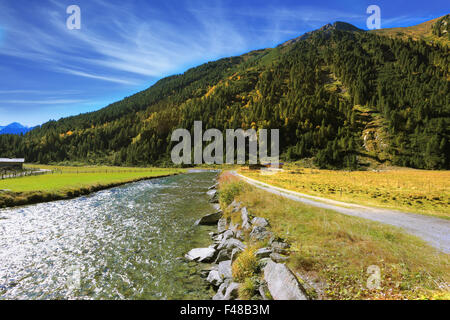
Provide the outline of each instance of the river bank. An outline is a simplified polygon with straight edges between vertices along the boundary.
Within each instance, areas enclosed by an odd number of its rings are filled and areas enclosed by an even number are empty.
[[[208,247],[191,249],[185,256],[188,261],[192,261],[207,265],[203,270],[202,275],[214,290],[213,300],[307,300],[317,295],[312,287],[307,287],[305,282],[297,275],[293,273],[285,263],[289,258],[290,245],[270,231],[270,224],[266,219],[251,215],[246,207],[241,203],[234,200],[223,211],[219,203],[219,184],[217,183],[209,188],[208,194],[211,198],[210,202],[215,204],[216,212],[205,216],[197,221],[195,225],[213,225],[218,229],[210,234],[213,243]],[[221,201],[222,206],[228,202]]]
[[[91,194],[103,190],[108,189],[126,184],[145,180],[165,177],[185,172],[185,170],[175,169],[171,170],[165,169],[161,169],[153,171],[123,172],[119,172],[109,169],[109,174],[108,171],[100,173],[95,172],[77,173],[73,173],[61,172],[61,174],[50,174],[38,176],[23,177],[1,181],[0,188],[0,208],[12,207],[70,199]]]

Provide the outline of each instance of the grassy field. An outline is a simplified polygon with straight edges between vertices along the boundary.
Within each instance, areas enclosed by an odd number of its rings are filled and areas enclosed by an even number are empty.
[[[409,235],[397,228],[358,218],[344,215],[331,211],[312,207],[274,195],[235,180],[236,178],[225,174],[221,176],[220,197],[227,202],[235,198],[249,208],[250,215],[265,217],[270,223],[271,230],[278,236],[288,241],[292,245],[288,263],[292,270],[315,289],[311,291],[317,298],[328,299],[450,299],[450,256],[438,252],[419,238]],[[381,271],[380,289],[368,289],[367,282],[370,276],[368,272],[369,266],[378,266]],[[233,220],[236,224],[240,218],[238,212]]]
[[[396,169],[376,172],[372,171],[352,171],[354,172],[308,169],[301,168],[293,165],[287,165],[284,171],[271,175],[265,175],[258,171],[243,171],[239,172],[248,177],[279,187],[315,196],[320,196],[331,199],[364,205],[388,208],[436,216],[443,218],[450,219],[450,171],[431,171],[408,169]]]
[[[184,169],[142,168],[102,167],[91,166],[87,167],[40,166],[27,165],[26,167],[35,169],[39,168],[52,170],[54,172],[42,175],[21,177],[19,178],[0,180],[0,200],[0,207],[20,205],[69,198],[90,193],[96,191],[126,183],[151,178],[184,172]]]

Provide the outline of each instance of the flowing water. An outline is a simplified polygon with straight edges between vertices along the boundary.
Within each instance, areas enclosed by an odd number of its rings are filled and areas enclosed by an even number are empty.
[[[198,275],[198,267],[193,263],[188,263],[179,258],[193,247],[207,246],[209,242],[207,233],[211,228],[194,226],[195,220],[213,210],[206,194],[207,188],[212,185],[215,172],[199,172],[139,182],[99,192],[86,197],[9,209],[0,209],[0,299],[210,299],[210,294],[204,280]]]

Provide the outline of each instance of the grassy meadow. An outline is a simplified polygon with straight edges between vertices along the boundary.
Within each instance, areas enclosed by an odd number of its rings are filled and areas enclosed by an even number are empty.
[[[408,169],[395,169],[379,171],[355,171],[351,172],[300,168],[294,165],[287,165],[284,171],[271,175],[266,175],[258,171],[241,170],[240,174],[275,186],[310,195],[323,197],[335,200],[364,205],[387,208],[430,215],[450,219],[450,171],[432,171]]]
[[[363,219],[309,206],[271,194],[240,181],[236,177],[225,174],[220,179],[220,193],[221,203],[224,208],[234,199],[243,203],[252,215],[266,218],[270,224],[271,231],[291,244],[288,265],[298,276],[313,297],[324,299],[450,299],[450,255],[440,253],[420,239],[405,233],[400,229]],[[233,266],[233,274],[244,284],[251,281],[255,268],[252,263],[251,252],[247,252],[245,258],[246,264]],[[380,289],[368,289],[367,282],[370,276],[368,272],[369,266],[378,266],[381,271]],[[241,223],[240,213],[231,213],[226,211],[225,214],[230,215],[234,223]],[[245,291],[243,297],[250,297],[251,293]],[[251,284],[243,286],[251,291]],[[265,244],[255,244],[257,249]]]
[[[126,183],[184,172],[184,169],[146,168],[131,168],[117,167],[95,166],[80,167],[58,166],[32,165],[26,165],[27,168],[52,170],[52,173],[47,173],[42,175],[30,176],[0,180],[0,207],[12,206],[70,198]]]

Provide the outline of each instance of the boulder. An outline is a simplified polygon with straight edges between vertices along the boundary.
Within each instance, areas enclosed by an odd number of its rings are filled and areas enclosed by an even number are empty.
[[[232,238],[231,239],[223,240],[218,247],[218,250],[226,249],[231,250],[234,248],[238,248],[243,251],[246,247],[246,245],[238,239]]]
[[[270,254],[270,258],[275,262],[279,263],[286,262],[288,259],[288,257],[287,257],[275,252],[274,252]]]
[[[253,241],[261,241],[271,237],[272,235],[272,233],[265,228],[263,227],[254,226],[250,234],[250,239]]]
[[[270,256],[272,252],[272,249],[270,248],[260,248],[255,252],[255,256],[259,259],[264,258],[266,258]]]
[[[278,241],[274,241],[276,242],[272,242],[271,247],[272,247],[274,252],[281,254],[287,254],[288,252],[288,250],[287,250],[290,246],[286,243]]]
[[[217,190],[213,189],[211,191],[210,189],[207,193],[207,195],[211,197],[211,198],[215,196],[216,196],[217,192]]]
[[[286,265],[269,261],[264,268],[264,279],[267,284],[270,293],[274,300],[308,300],[300,284],[295,276],[289,269]]]
[[[187,260],[194,261],[208,263],[214,261],[215,255],[216,255],[216,251],[213,247],[210,247],[206,248],[196,248],[189,251],[185,256]]]
[[[217,188],[219,185],[220,184],[216,183],[215,184],[208,188],[208,190],[210,190],[217,189]]]
[[[208,275],[207,279],[206,280],[214,286],[216,287],[220,286],[223,282],[223,280],[220,276],[218,271],[216,270],[211,270]]]
[[[196,221],[195,225],[213,225],[218,223],[222,216],[222,212],[220,211],[204,216],[198,220]]]
[[[230,250],[224,249],[222,250],[220,250],[214,263],[217,264],[223,261],[230,260],[231,258],[231,254]]]
[[[251,223],[253,226],[266,227],[270,224],[268,222],[265,218],[258,217],[256,217],[252,219]]]
[[[238,292],[240,285],[239,283],[233,282],[231,283],[230,283],[226,290],[224,297],[224,300],[234,300],[238,298]]]
[[[229,211],[230,209],[232,213],[234,213],[238,211],[242,205],[240,202],[236,202],[236,200],[234,200],[227,208]]]
[[[231,281],[230,279],[226,279],[219,287],[218,291],[217,291],[216,295],[213,296],[212,300],[224,300],[224,297],[228,286]]]
[[[242,208],[241,210],[242,226],[244,230],[249,230],[251,227],[249,219],[248,211],[246,207]]]
[[[242,230],[237,230],[235,234],[236,239],[243,241],[244,241],[244,234]]]
[[[221,211],[221,207],[220,204],[216,203],[217,204],[212,204],[213,207],[215,211]]]
[[[226,231],[227,229],[227,222],[225,218],[221,218],[221,220],[220,218],[217,224],[218,226],[218,233],[222,233]]]
[[[231,279],[232,277],[232,271],[231,264],[231,260],[226,260],[228,261],[223,261],[219,263],[218,270],[219,275],[221,278],[222,279]]]

